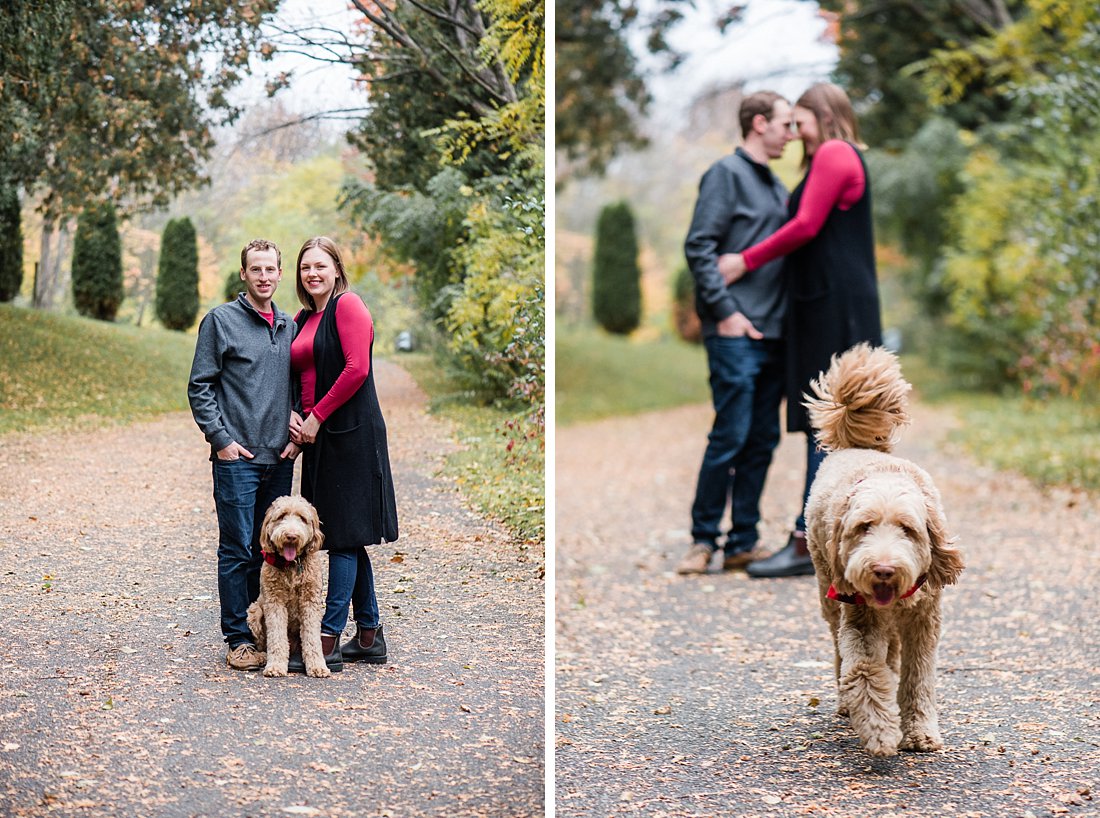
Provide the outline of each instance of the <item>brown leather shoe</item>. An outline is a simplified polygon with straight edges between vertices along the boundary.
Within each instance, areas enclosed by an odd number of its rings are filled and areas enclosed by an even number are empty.
[[[729,571],[742,569],[752,562],[761,558],[760,552],[756,548],[748,550],[741,550],[731,553],[725,553],[723,560],[723,571]]]
[[[233,669],[247,671],[256,671],[262,669],[266,662],[266,654],[257,650],[255,646],[250,643],[241,643],[227,652],[226,664]]]
[[[813,575],[815,571],[806,543],[806,535],[802,532],[792,532],[786,545],[780,550],[766,559],[752,562],[747,566],[746,571],[752,578],[773,578],[808,575]]]
[[[703,574],[707,573],[711,559],[715,550],[705,543],[693,543],[689,550],[676,568],[677,573],[684,575],[689,574]]]

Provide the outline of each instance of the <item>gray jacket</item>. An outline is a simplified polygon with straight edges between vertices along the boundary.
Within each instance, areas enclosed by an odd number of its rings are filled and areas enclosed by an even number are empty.
[[[685,244],[685,255],[696,285],[696,309],[701,319],[704,336],[715,335],[717,323],[738,311],[745,315],[766,338],[782,338],[787,296],[782,277],[783,258],[776,259],[727,286],[717,268],[718,254],[741,252],[768,237],[787,221],[788,191],[767,166],[757,163],[740,147],[735,152],[712,165],[702,178],[691,225]]]
[[[254,454],[251,463],[276,464],[288,441],[288,428],[292,404],[290,350],[296,327],[291,317],[273,305],[274,319],[271,327],[241,292],[236,300],[216,307],[203,318],[198,331],[195,354],[188,385],[188,398],[194,419],[211,446],[211,457],[234,441]]]

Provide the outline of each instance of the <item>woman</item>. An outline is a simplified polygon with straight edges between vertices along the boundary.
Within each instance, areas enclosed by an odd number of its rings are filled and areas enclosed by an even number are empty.
[[[824,455],[816,446],[802,396],[810,391],[810,381],[829,367],[831,356],[863,341],[879,346],[882,342],[879,298],[875,264],[869,175],[859,147],[858,125],[850,101],[841,87],[821,82],[808,89],[796,103],[791,116],[804,148],[805,175],[788,202],[789,221],[770,237],[738,254],[727,254],[719,258],[719,268],[729,284],[779,256],[785,256],[784,273],[788,296],[788,311],[784,334],[787,341],[787,429],[807,433],[807,472],[801,512],[786,546],[770,558],[752,563],[746,569],[754,577],[790,576],[814,573],[805,540],[805,506],[814,477]]]
[[[398,539],[396,505],[388,456],[385,425],[378,402],[372,365],[373,321],[365,304],[349,287],[341,256],[333,240],[318,236],[304,243],[297,258],[297,295],[305,308],[294,318],[299,329],[291,348],[291,366],[300,386],[304,419],[291,418],[291,439],[303,446],[302,495],[317,507],[329,556],[328,593],[322,627],[322,644],[330,670],[341,671],[345,660],[382,664],[387,660],[370,559],[365,546]],[[355,637],[341,646],[338,639],[347,621],[349,602],[353,604],[357,628]]]

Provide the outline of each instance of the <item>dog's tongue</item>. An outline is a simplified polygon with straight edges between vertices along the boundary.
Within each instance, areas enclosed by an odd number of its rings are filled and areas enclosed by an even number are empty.
[[[283,557],[285,561],[289,562],[293,562],[296,558],[297,553],[295,548],[289,546],[285,546],[283,550]]]
[[[894,600],[894,590],[892,585],[885,583],[879,583],[874,586],[874,598],[877,605],[884,606],[888,605]]]

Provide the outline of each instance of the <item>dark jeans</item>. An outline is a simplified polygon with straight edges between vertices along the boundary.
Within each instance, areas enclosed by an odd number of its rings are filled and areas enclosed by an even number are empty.
[[[757,525],[760,519],[759,502],[774,449],[779,441],[779,406],[783,395],[785,377],[782,340],[755,340],[748,338],[709,337],[705,339],[715,417],[699,473],[695,498],[692,509],[692,540],[717,548],[721,522],[727,503],[731,505],[732,525],[724,547],[727,553],[753,549],[757,539]]]
[[[243,458],[233,461],[224,461],[215,458],[213,462],[213,491],[219,524],[218,585],[223,637],[230,647],[254,640],[246,621],[248,607],[259,596],[259,577],[262,560],[259,544],[260,526],[268,506],[277,498],[291,493],[293,474],[293,460],[285,460],[273,465],[255,464]]]
[[[807,463],[806,476],[801,513],[795,524],[795,531],[806,532],[805,512],[811,488],[817,472],[827,454],[818,447],[812,433],[807,433]]]
[[[379,624],[379,613],[374,584],[372,565],[366,548],[359,548],[349,552],[329,552],[328,589],[325,614],[321,626],[322,633],[329,635],[340,635],[347,622],[349,602],[353,604],[356,624],[363,629],[376,629]]]

